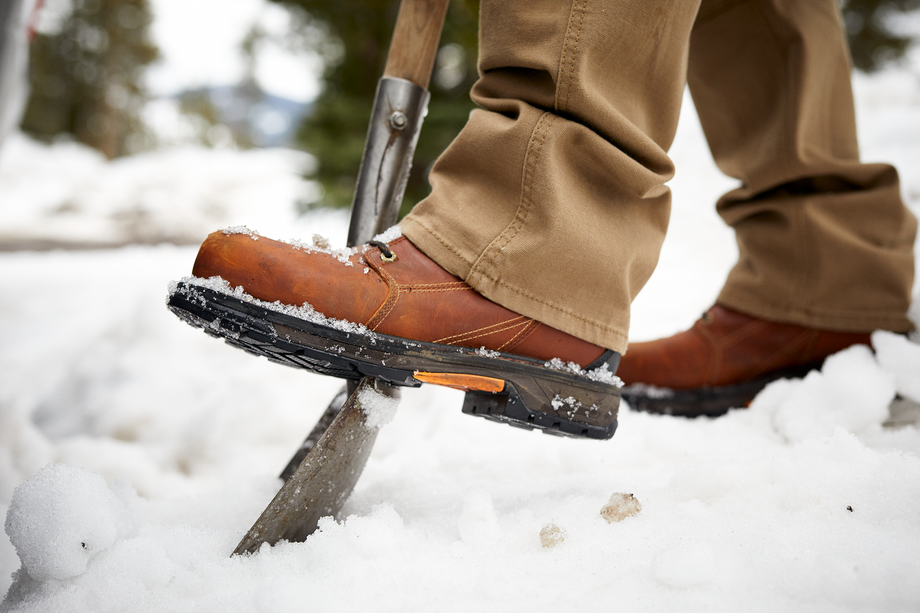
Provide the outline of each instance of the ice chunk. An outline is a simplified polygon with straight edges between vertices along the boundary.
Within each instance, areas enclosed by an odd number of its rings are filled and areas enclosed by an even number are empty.
[[[112,546],[129,528],[128,514],[123,504],[109,488],[103,478],[85,470],[63,465],[48,465],[15,490],[6,518],[5,529],[18,554],[23,567],[30,577],[38,581],[67,579],[84,573],[90,560],[100,552]]]
[[[312,242],[314,246],[319,249],[324,249],[328,250],[332,248],[329,239],[319,234],[314,234],[312,238]]]
[[[614,493],[600,511],[600,515],[609,523],[619,522],[629,517],[637,515],[641,510],[641,505],[632,493]]]
[[[565,538],[565,531],[553,523],[543,526],[539,534],[541,543],[544,548],[552,548],[564,542]]]

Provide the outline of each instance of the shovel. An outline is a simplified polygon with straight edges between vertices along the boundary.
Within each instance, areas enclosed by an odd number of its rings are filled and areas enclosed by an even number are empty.
[[[427,92],[449,0],[402,0],[383,76],[379,81],[353,201],[347,246],[362,245],[395,223],[405,188],[415,148],[430,96]],[[379,427],[367,420],[372,405],[398,402],[398,390],[381,380],[366,377],[358,383],[351,382],[337,395],[281,475],[284,485],[235,549],[234,554],[253,553],[264,543],[271,545],[280,540],[301,541],[314,532],[321,517],[335,515],[350,495],[370,455]]]

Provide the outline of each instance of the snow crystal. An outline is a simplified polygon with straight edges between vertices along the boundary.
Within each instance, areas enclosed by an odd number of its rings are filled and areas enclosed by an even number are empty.
[[[245,226],[234,226],[222,229],[219,231],[225,235],[243,234],[248,236],[254,240],[258,240],[259,236],[258,231],[252,230]]]
[[[383,232],[375,236],[372,240],[385,243],[389,243],[401,237],[402,236],[401,227],[398,225],[394,225]]]
[[[619,388],[623,386],[623,381],[612,372],[609,369],[608,364],[604,363],[598,368],[586,372],[586,376],[593,381],[605,383]]]
[[[588,371],[582,369],[580,365],[572,361],[565,362],[559,358],[554,358],[549,361],[544,363],[544,366],[550,369],[568,373],[587,378],[590,380],[612,385],[619,388],[623,386],[622,380],[610,371],[606,363],[602,364],[599,368]]]
[[[539,535],[541,543],[544,548],[552,548],[564,542],[565,538],[565,534],[564,530],[554,524],[546,524],[541,530]]]
[[[913,343],[903,336],[889,332],[880,330],[873,333],[871,339],[872,345],[876,352],[876,358],[880,366],[888,372],[894,375],[897,392],[906,397],[920,403],[920,344]]]
[[[553,406],[554,410],[559,411],[563,406],[568,405],[571,409],[575,410],[581,407],[583,405],[573,397],[571,396],[563,398],[557,394],[551,402],[552,407]]]
[[[390,422],[395,417],[399,403],[398,399],[379,392],[371,387],[366,387],[359,392],[358,401],[366,416],[366,424],[368,428],[373,429],[380,428]]]
[[[475,354],[482,356],[482,357],[495,358],[501,357],[501,353],[497,351],[487,349],[485,346],[481,346],[481,347],[475,350]]]
[[[15,489],[6,518],[5,529],[28,575],[38,581],[67,579],[84,573],[90,560],[102,551],[112,546],[128,529],[128,517],[123,504],[111,491],[102,477],[84,470],[63,465],[49,465]]]
[[[609,523],[619,522],[629,517],[637,515],[641,510],[641,505],[632,493],[613,493],[608,501],[600,510],[600,515]]]
[[[314,233],[311,244],[303,242],[298,239],[291,239],[279,241],[293,247],[298,250],[314,253],[323,253],[331,256],[346,266],[353,266],[352,256],[360,252],[360,248],[347,248],[336,249],[331,246],[331,242],[326,237]]]

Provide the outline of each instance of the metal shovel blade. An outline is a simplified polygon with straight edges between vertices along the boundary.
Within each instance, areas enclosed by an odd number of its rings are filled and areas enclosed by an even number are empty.
[[[384,74],[379,82],[356,186],[347,244],[351,246],[361,245],[396,222],[419,133],[430,96],[427,92],[449,0],[401,0]],[[382,381],[365,377],[337,413],[338,400],[333,400],[321,419],[282,473],[285,484],[236,548],[233,554],[252,553],[264,543],[273,544],[280,540],[301,541],[315,531],[320,518],[337,513],[353,489],[371,453],[378,428],[369,424],[361,403],[366,394],[378,394],[397,401],[399,390]]]
[[[366,464],[380,427],[368,421],[368,404],[378,400],[397,402],[398,389],[379,383],[373,378],[365,377],[348,399],[330,426],[236,547],[234,554],[254,553],[264,542],[272,545],[281,540],[302,541],[316,530],[320,518],[335,514],[351,493]]]

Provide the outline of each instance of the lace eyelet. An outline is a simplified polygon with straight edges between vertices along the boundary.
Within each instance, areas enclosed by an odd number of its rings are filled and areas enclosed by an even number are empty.
[[[373,246],[378,248],[380,251],[380,259],[384,262],[389,263],[395,261],[397,258],[396,254],[384,243],[380,241],[373,240],[368,243]]]

